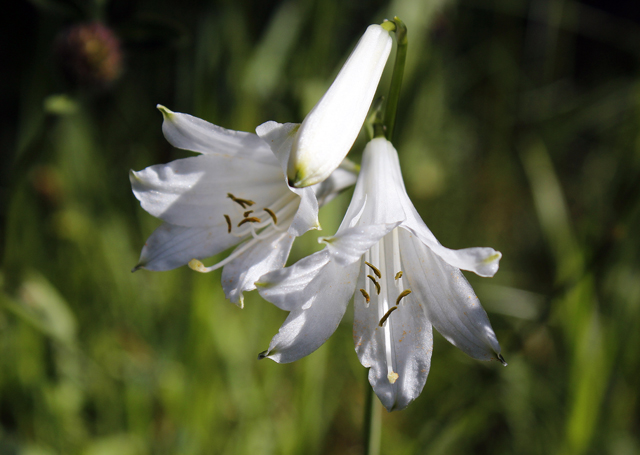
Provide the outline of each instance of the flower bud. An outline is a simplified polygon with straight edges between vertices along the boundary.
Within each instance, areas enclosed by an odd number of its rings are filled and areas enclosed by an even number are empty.
[[[82,86],[94,88],[105,88],[120,75],[122,68],[122,54],[119,40],[109,28],[98,22],[75,25],[62,32],[56,41],[56,53],[60,64],[66,76],[73,82]]]
[[[380,25],[370,25],[329,89],[305,118],[294,141],[288,163],[287,174],[290,184],[295,187],[305,187],[322,182],[340,165],[355,141],[365,120],[391,49],[392,41],[389,32]]]

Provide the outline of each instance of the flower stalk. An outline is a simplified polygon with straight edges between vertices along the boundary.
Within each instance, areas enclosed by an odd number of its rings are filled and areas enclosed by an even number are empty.
[[[389,141],[393,141],[398,102],[403,78],[408,44],[407,33],[407,29],[404,23],[397,16],[391,21],[387,21],[382,24],[384,28],[395,32],[397,44],[395,62],[389,92],[387,107],[385,112],[384,123],[386,130],[386,137]]]
[[[364,375],[365,383],[365,388],[368,390],[366,394],[364,425],[364,436],[365,448],[364,453],[367,455],[380,455],[381,438],[382,416],[382,407],[373,389],[369,386],[368,373]]]

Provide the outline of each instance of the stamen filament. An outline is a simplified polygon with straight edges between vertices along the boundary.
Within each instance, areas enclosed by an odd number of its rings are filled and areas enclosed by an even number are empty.
[[[250,226],[250,230],[253,238],[256,239],[262,240],[266,239],[273,233],[268,230],[270,229],[265,229],[258,233],[253,224],[251,225]]]
[[[233,253],[223,260],[209,267],[205,267],[203,263],[199,260],[194,258],[187,265],[193,270],[202,273],[208,273],[218,269],[222,267],[235,259],[247,250],[258,242],[258,239],[252,238],[254,239],[249,240],[233,251]]]
[[[371,284],[369,280],[364,280],[365,282],[365,291],[369,296]],[[365,253],[365,261],[371,260],[370,259],[371,253],[369,249]],[[369,306],[370,301],[366,301],[365,304],[365,308],[368,308]]]
[[[289,228],[286,221],[290,216],[296,212],[299,206],[299,201],[296,196],[294,197],[278,210],[273,209],[274,205],[272,205],[272,208],[266,209],[264,210],[271,216],[270,210],[273,214],[273,222],[272,227],[278,231],[283,231]],[[284,226],[281,227],[277,225],[278,218]],[[283,223],[282,220],[286,220]]]
[[[400,290],[404,289],[402,277],[403,275],[399,249],[399,239],[398,228],[395,228],[392,232],[392,244],[393,266],[394,270],[400,271],[396,273],[395,278],[397,289]]]
[[[268,205],[272,211],[277,212],[291,203],[296,201],[298,197],[295,193],[287,191],[287,192],[273,203]]]

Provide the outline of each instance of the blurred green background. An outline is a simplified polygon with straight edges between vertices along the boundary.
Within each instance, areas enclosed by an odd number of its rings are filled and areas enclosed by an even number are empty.
[[[395,140],[409,192],[431,231],[448,247],[492,246],[503,253],[500,271],[492,280],[469,276],[495,327],[509,367],[471,360],[436,334],[430,377],[421,396],[404,411],[383,415],[382,454],[640,454],[640,209],[640,4],[633,0],[370,0],[220,0],[216,1],[120,0],[36,0],[15,2],[1,15],[0,158],[1,249],[0,290],[0,454],[65,454],[361,454],[366,372],[356,360],[351,333],[351,309],[333,337],[316,353],[288,366],[257,360],[287,314],[249,292],[244,311],[224,300],[218,272],[203,276],[185,267],[169,272],[130,271],[146,238],[160,222],[143,211],[129,190],[128,171],[190,155],[163,140],[157,102],[232,129],[250,131],[263,121],[300,122],[326,89],[366,26],[397,14],[409,29],[409,51]],[[122,71],[111,83],[74,76],[73,59],[60,50],[68,27],[97,20],[111,28],[121,42]],[[320,212],[325,235],[335,231],[351,194],[347,192]],[[318,247],[313,232],[296,241],[290,262]],[[349,156],[357,162],[366,139],[361,137]],[[385,74],[379,93],[387,92],[390,74]]]

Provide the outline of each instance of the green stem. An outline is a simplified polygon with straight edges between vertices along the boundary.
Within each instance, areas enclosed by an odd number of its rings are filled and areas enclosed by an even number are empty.
[[[381,434],[382,418],[381,405],[368,380],[368,370],[366,370],[365,381],[366,383],[367,397],[365,405],[364,434],[365,449],[364,451],[365,455],[380,455]]]
[[[386,127],[386,136],[389,141],[393,142],[393,135],[395,127],[397,108],[402,82],[406,58],[408,44],[407,33],[407,29],[405,25],[398,17],[394,17],[392,22],[395,26],[397,46],[396,57],[391,82],[387,106],[384,119],[384,124]]]
[[[383,114],[383,110],[384,98],[380,97],[373,101],[371,113],[365,123],[366,129],[370,140],[377,137],[385,137],[385,131]]]

